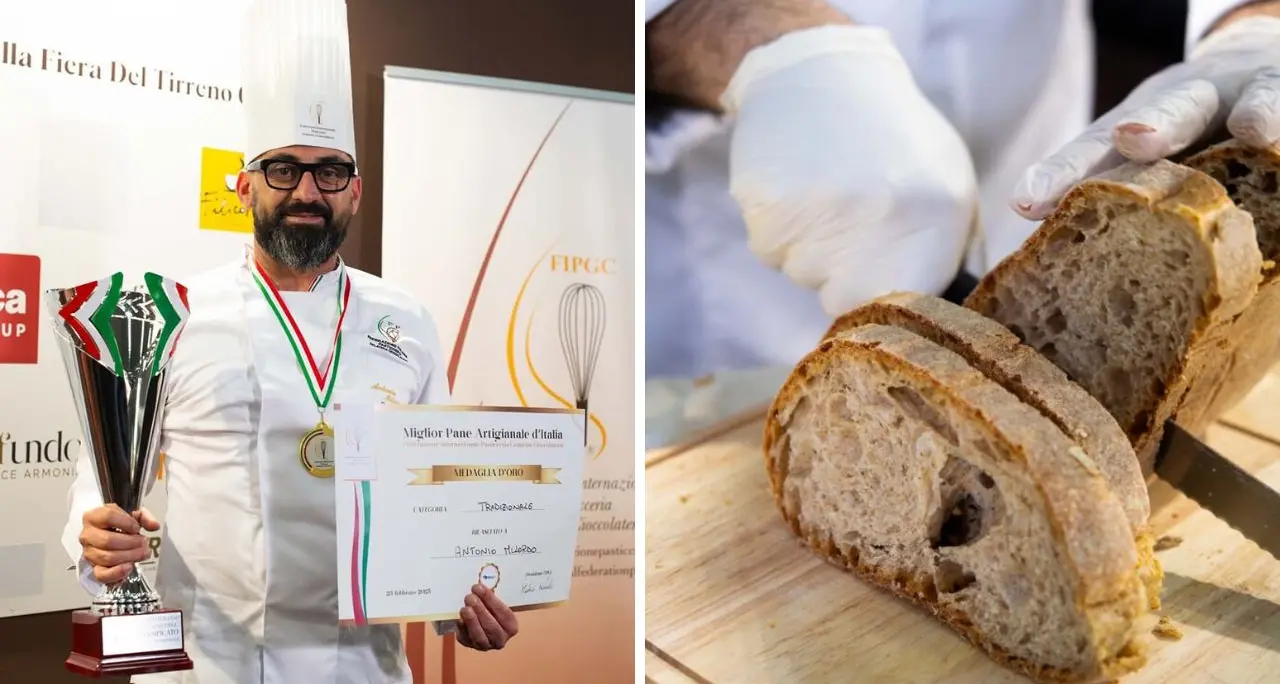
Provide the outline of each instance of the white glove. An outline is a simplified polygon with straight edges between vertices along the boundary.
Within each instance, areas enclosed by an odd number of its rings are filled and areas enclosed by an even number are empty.
[[[941,293],[956,275],[976,216],[979,197],[973,162],[958,132],[922,94],[886,31],[873,27],[830,26],[794,32],[747,54],[722,98],[726,110],[736,117],[730,155],[730,191],[742,210],[752,251],[769,266],[780,269],[800,286],[818,290],[826,313],[837,317],[869,299],[895,289]]]
[[[1014,192],[1013,207],[1029,219],[1041,219],[1051,213],[1063,195],[1082,180],[1127,161],[1148,162],[1178,154],[1203,136],[1220,129],[1224,120],[1231,135],[1242,143],[1259,148],[1280,144],[1280,18],[1256,17],[1238,21],[1214,33],[1200,43],[1187,60],[1155,74],[1138,86],[1123,102],[1092,124],[1083,134],[1046,159],[1028,169]]]

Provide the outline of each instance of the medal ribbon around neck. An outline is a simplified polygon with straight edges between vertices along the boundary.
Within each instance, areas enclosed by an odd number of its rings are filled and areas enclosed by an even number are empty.
[[[345,267],[340,265],[338,274],[339,282],[337,304],[338,318],[328,359],[322,370],[315,360],[308,345],[281,294],[267,274],[255,260],[250,270],[258,287],[270,306],[292,348],[317,408],[321,413],[322,418],[332,396],[341,354],[343,324],[351,291],[351,283],[345,272]]]

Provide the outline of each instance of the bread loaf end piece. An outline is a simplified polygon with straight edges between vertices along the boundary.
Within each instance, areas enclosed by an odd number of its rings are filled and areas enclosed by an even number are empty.
[[[930,295],[904,292],[884,295],[839,317],[828,331],[827,338],[866,324],[884,324],[907,330],[961,356],[969,364],[1041,414],[1077,444],[1098,467],[1112,493],[1120,500],[1139,550],[1154,546],[1154,538],[1149,527],[1150,503],[1148,490],[1129,440],[1114,419],[1101,404],[1044,357],[1022,343],[1002,325],[964,307]],[[1150,609],[1159,609],[1163,573],[1154,553],[1140,554],[1139,573],[1146,587]]]
[[[1150,473],[1165,421],[1184,409],[1188,415],[1203,415],[1201,408],[1184,406],[1190,388],[1200,379],[1217,377],[1230,358],[1222,352],[1227,326],[1253,299],[1259,282],[1262,260],[1250,215],[1234,206],[1222,186],[1207,175],[1172,162],[1160,161],[1150,164],[1128,164],[1078,185],[1023,246],[984,277],[964,305],[997,321],[1050,360],[1106,407],[1129,437],[1145,475]],[[1204,424],[1183,425],[1196,433]]]
[[[1048,420],[953,353],[911,332],[884,325],[863,325],[826,340],[798,365],[781,389],[767,416],[764,450],[775,499],[790,528],[820,556],[928,610],[996,660],[1041,682],[1096,682],[1118,677],[1145,664],[1145,649],[1135,621],[1147,611],[1137,573],[1138,553],[1122,508],[1095,464]]]
[[[1221,382],[1203,389],[1215,394],[1207,403],[1205,420],[1215,420],[1245,397],[1273,365],[1280,362],[1280,150],[1248,148],[1234,140],[1210,148],[1187,160],[1185,164],[1208,174],[1223,185],[1233,202],[1252,216],[1261,253],[1264,260],[1261,283],[1256,298],[1232,326],[1227,338],[1232,346],[1232,357]]]

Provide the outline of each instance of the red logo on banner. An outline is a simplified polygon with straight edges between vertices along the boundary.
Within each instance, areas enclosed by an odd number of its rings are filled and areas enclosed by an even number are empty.
[[[38,316],[39,312],[40,263],[39,256],[0,253],[0,364],[33,364],[37,362],[39,326]]]

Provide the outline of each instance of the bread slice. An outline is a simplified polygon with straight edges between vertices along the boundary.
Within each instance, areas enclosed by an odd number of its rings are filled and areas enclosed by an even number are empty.
[[[1001,325],[970,310],[937,297],[915,293],[894,293],[878,298],[838,318],[829,329],[827,338],[866,324],[885,324],[911,332],[961,356],[966,362],[1045,417],[1083,449],[1086,455],[1099,467],[1111,492],[1120,500],[1139,551],[1139,573],[1146,588],[1150,609],[1159,609],[1163,572],[1154,554],[1154,537],[1149,526],[1150,502],[1147,487],[1130,442],[1108,411],[1082,388],[1068,379],[1064,372],[1030,348]]]
[[[822,557],[924,608],[1000,662],[1041,682],[1096,682],[1118,677],[1145,664],[1145,649],[1136,622],[1146,611],[1143,586],[1137,575],[1138,552],[1122,506],[1096,464],[1053,422],[974,368],[959,355],[902,328],[869,323],[828,338],[800,362],[784,384],[768,412],[763,444],[774,498],[791,529]]]
[[[1227,336],[1232,320],[1244,311],[1258,289],[1262,260],[1250,215],[1233,205],[1223,186],[1204,173],[1165,160],[1149,164],[1128,164],[1084,182],[1069,192],[1023,247],[985,275],[964,305],[998,322],[1050,360],[1106,407],[1129,437],[1145,475],[1150,473],[1166,420],[1180,413],[1197,421],[1181,425],[1195,433],[1207,426],[1202,406],[1188,405],[1188,390],[1201,378],[1220,378],[1230,359]]]
[[[1258,242],[1264,261],[1257,296],[1231,328],[1227,338],[1233,346],[1231,359],[1220,383],[1202,383],[1203,391],[1211,391],[1214,395],[1206,402],[1191,401],[1193,405],[1206,404],[1207,415],[1199,419],[1215,420],[1241,400],[1280,359],[1280,150],[1272,149],[1263,150],[1251,149],[1231,140],[1201,152],[1182,163],[1208,174],[1223,185],[1233,201],[1252,216]]]

